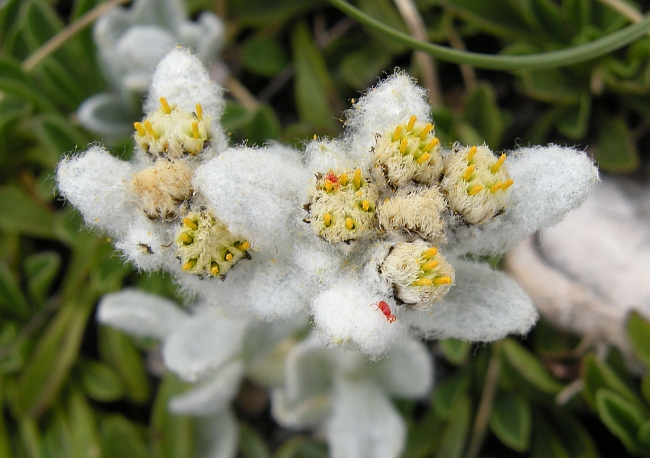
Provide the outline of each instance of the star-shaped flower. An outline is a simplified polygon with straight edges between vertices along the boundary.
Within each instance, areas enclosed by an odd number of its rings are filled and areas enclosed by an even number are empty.
[[[526,334],[538,316],[527,294],[512,279],[479,260],[481,256],[500,255],[535,231],[558,222],[584,200],[598,179],[597,169],[583,151],[557,146],[523,148],[496,156],[485,144],[466,147],[456,143],[449,150],[440,146],[423,92],[407,75],[398,72],[367,92],[347,113],[346,132],[338,139],[313,140],[306,149],[312,182],[305,195],[308,222],[312,231],[311,249],[302,252],[299,264],[307,266],[307,272],[319,277],[322,291],[311,300],[315,324],[327,344],[350,346],[378,358],[410,330],[429,338],[453,337],[474,341],[491,341],[512,333]],[[329,264],[316,270],[309,258],[316,257]]]

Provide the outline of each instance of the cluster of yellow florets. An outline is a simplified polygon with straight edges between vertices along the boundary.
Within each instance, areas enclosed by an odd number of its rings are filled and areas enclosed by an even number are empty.
[[[358,168],[352,175],[349,171],[336,172],[332,171],[318,176],[309,197],[307,222],[311,223],[314,232],[330,243],[344,242],[388,234],[390,240],[402,239],[399,243],[394,243],[383,261],[378,264],[382,278],[393,286],[397,300],[418,309],[428,309],[447,293],[454,282],[454,270],[434,244],[445,244],[449,221],[461,218],[464,224],[475,225],[483,224],[505,210],[513,182],[504,163],[506,158],[504,153],[498,159],[486,145],[465,148],[455,145],[452,151],[444,153],[432,124],[418,122],[416,116],[411,116],[407,122],[399,124],[378,135],[372,154],[371,172],[365,176]]]
[[[159,109],[140,122],[134,123],[135,131],[134,137],[136,142],[154,161],[153,165],[142,170],[134,175],[130,183],[130,189],[143,213],[151,219],[165,221],[176,225],[176,253],[182,264],[182,269],[187,272],[214,277],[222,277],[240,259],[250,257],[246,251],[251,247],[248,242],[231,234],[225,225],[203,207],[204,199],[196,195],[192,187],[193,169],[196,165],[192,158],[197,157],[210,142],[210,119],[204,115],[201,105],[197,104],[194,113],[169,104],[165,98],[161,96]]]

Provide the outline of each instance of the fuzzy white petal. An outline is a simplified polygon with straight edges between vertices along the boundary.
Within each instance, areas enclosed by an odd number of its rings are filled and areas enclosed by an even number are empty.
[[[101,228],[113,234],[123,233],[127,228],[134,212],[128,202],[129,198],[126,183],[134,171],[132,165],[116,158],[107,152],[103,147],[93,146],[84,153],[64,159],[59,165],[57,172],[58,188],[62,195],[69,201],[82,213],[87,224]]]
[[[443,300],[430,311],[404,310],[399,316],[427,338],[446,338],[451,337],[472,341],[493,341],[504,337],[509,334],[526,334],[537,320],[538,315],[527,293],[512,279],[503,273],[492,269],[486,264],[459,260],[453,261],[456,271],[455,284]]]
[[[230,149],[197,169],[193,183],[196,189],[204,194],[220,218],[228,227],[230,231],[247,239],[254,248],[271,252],[285,252],[291,245],[301,224],[302,212],[301,194],[309,179],[306,169],[300,165],[298,153],[275,145],[273,147],[258,149],[243,147]]]
[[[382,134],[388,129],[409,120],[410,116],[415,115],[421,123],[430,121],[430,107],[426,99],[426,91],[415,83],[414,79],[402,72],[397,72],[368,91],[351,109],[347,111],[346,132],[349,153],[363,163],[367,161],[376,142],[375,134]]]
[[[484,225],[474,226],[463,226],[456,229],[455,233],[449,234],[449,248],[457,253],[494,254],[503,253],[539,229],[557,224],[565,217],[567,213],[581,204],[587,197],[598,180],[598,171],[589,157],[584,152],[571,148],[551,145],[546,147],[535,147],[523,148],[510,155],[506,162],[509,166],[511,178],[515,181],[512,187],[511,200],[504,215],[498,216]]]
[[[287,397],[285,392],[281,388],[277,388],[272,390],[271,394],[272,398],[272,416],[281,425],[288,428],[306,428],[315,426],[321,422],[330,410],[330,401],[329,394],[318,395],[292,402]]]
[[[222,367],[216,374],[206,377],[206,379],[194,386],[187,392],[172,398],[169,403],[170,411],[178,414],[209,415],[222,410],[227,407],[238,392],[240,383],[244,372],[244,367],[242,362],[238,360],[234,360]]]
[[[333,414],[327,424],[327,431],[330,454],[333,458],[395,458],[401,455],[406,436],[406,427],[404,421],[384,392],[375,383],[343,380],[337,384],[336,392],[333,398]]]
[[[334,367],[336,362],[334,352],[322,347],[316,338],[308,338],[293,347],[287,355],[285,362],[285,389],[288,400],[293,402],[318,396],[324,396],[330,392]]]
[[[145,337],[153,337],[159,339],[164,339],[186,320],[189,319],[189,315],[177,306],[173,301],[155,295],[132,289],[126,289],[117,293],[109,294],[103,297],[98,307],[97,318],[102,323],[119,329],[133,335]]]
[[[195,423],[197,427],[197,436],[194,442],[194,458],[235,458],[238,448],[238,423],[234,414],[231,409],[225,409],[212,416],[198,418]]]
[[[387,299],[369,290],[369,286],[358,281],[343,281],[316,296],[312,303],[312,310],[317,328],[320,332],[322,341],[329,346],[340,345],[361,351],[373,358],[378,358],[384,355],[392,345],[405,336],[406,329],[400,321],[390,322],[378,307],[378,302]]]
[[[163,356],[166,366],[187,381],[193,382],[206,374],[216,370],[227,361],[241,352],[246,323],[241,320],[224,317],[216,310],[209,308],[200,311],[187,320],[165,341],[163,349]]]
[[[392,349],[386,358],[376,363],[374,369],[376,381],[392,396],[411,398],[423,397],[430,391],[433,383],[433,360],[425,345],[420,342],[411,339],[401,342]]]

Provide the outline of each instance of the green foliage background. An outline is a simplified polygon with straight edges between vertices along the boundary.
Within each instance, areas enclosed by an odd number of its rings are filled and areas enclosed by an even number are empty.
[[[31,67],[27,59],[53,37],[100,3],[96,0],[9,0],[0,7],[0,404],[0,457],[192,457],[196,420],[166,413],[166,400],[184,386],[170,374],[155,377],[145,359],[156,343],[132,338],[96,324],[93,313],[100,296],[132,285],[174,298],[174,286],[162,275],[140,275],[122,262],[107,238],[83,228],[80,216],[56,196],[52,172],[63,155],[100,140],[80,127],[73,112],[86,97],[106,89],[96,58],[90,28],[66,39],[62,46]],[[650,455],[650,376],[631,375],[616,349],[604,358],[581,346],[579,338],[561,332],[542,321],[526,340],[508,339],[481,347],[451,340],[433,343],[438,382],[429,402],[400,402],[398,406],[410,425],[405,457],[517,456],[576,457]],[[242,91],[231,90],[224,122],[233,143],[262,144],[269,139],[299,145],[314,135],[339,135],[341,114],[362,91],[398,66],[421,80],[424,68],[409,46],[370,27],[363,26],[323,0],[187,0],[191,13],[213,9],[227,24],[227,44],[222,56]],[[596,158],[603,172],[647,174],[650,133],[650,38],[646,34],[629,45],[581,63],[536,69],[485,70],[435,60],[440,103],[433,106],[437,134],[443,142],[486,143],[494,149],[552,142],[581,146]],[[430,42],[481,53],[524,56],[574,47],[616,33],[631,21],[604,2],[585,0],[416,0]],[[263,405],[253,410],[238,402],[242,457],[327,457],[326,445],[309,435],[289,433],[275,425]],[[409,30],[392,0],[359,0],[354,4],[365,14],[404,34]],[[629,338],[643,366],[650,366],[650,324],[635,313],[628,322]],[[129,156],[129,138],[114,145],[115,154]],[[639,11],[647,11],[650,1],[628,2]],[[563,396],[578,385],[584,388],[573,397]],[[244,386],[239,400],[256,389]]]

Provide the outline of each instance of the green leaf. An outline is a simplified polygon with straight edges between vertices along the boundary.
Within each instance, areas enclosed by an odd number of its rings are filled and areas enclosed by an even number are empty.
[[[622,441],[628,451],[635,453],[639,452],[641,448],[638,441],[638,436],[641,425],[647,418],[642,409],[637,405],[631,402],[614,392],[605,388],[597,390],[596,397],[596,404],[598,413],[601,420],[608,428],[608,429]]]
[[[292,42],[295,76],[295,95],[297,107],[301,120],[308,122],[316,129],[323,132],[333,132],[336,128],[330,103],[335,103],[337,94],[328,72],[324,59],[309,34],[306,24],[301,22],[295,26],[292,36]]]
[[[159,387],[153,407],[150,423],[150,433],[153,458],[192,458],[194,445],[196,441],[194,424],[194,420],[189,416],[173,414],[168,409],[169,400],[175,395],[179,394],[187,387],[187,383],[182,382],[177,376],[171,373],[167,373]]]
[[[435,456],[438,458],[458,458],[462,456],[467,440],[469,432],[471,419],[471,408],[470,401],[468,396],[464,396],[455,404],[441,440],[440,445]]]
[[[447,379],[438,384],[433,391],[432,398],[432,402],[435,413],[440,417],[444,419],[448,419],[452,413],[452,409],[462,397],[468,395],[471,380],[469,375],[469,371],[465,371],[458,374],[454,374]]]
[[[146,402],[150,396],[150,386],[141,355],[131,342],[128,336],[114,329],[102,325],[99,330],[99,349],[102,359],[111,365],[120,376],[125,389],[127,397],[134,402],[139,403]]]
[[[451,338],[439,340],[439,346],[445,357],[448,361],[455,365],[460,365],[465,361],[471,348],[471,342]]]
[[[481,83],[476,86],[472,91],[467,94],[465,102],[465,108],[462,119],[473,127],[479,134],[482,138],[479,143],[485,142],[493,149],[498,149],[501,145],[501,139],[508,123],[505,115],[501,111],[496,103],[496,99],[493,88],[489,84]]]
[[[15,186],[8,185],[0,188],[0,228],[5,230],[22,232],[30,236],[46,238],[55,238],[55,220],[53,212],[35,201],[23,190]]]
[[[269,77],[274,76],[284,69],[288,64],[288,58],[284,49],[275,39],[268,37],[258,35],[251,38],[244,43],[242,47],[241,56],[242,64],[250,71],[258,75]]]
[[[342,59],[340,65],[340,71],[341,75],[347,84],[356,89],[363,90],[373,83],[378,75],[390,62],[393,56],[387,49],[378,45],[374,41],[359,49],[353,49],[346,53]]]
[[[43,305],[47,299],[49,291],[59,271],[61,263],[61,257],[56,251],[43,251],[34,254],[26,258],[24,264],[24,268],[27,279],[27,288],[31,296],[38,304]]]
[[[113,402],[123,397],[124,393],[124,387],[118,374],[107,364],[102,362],[89,360],[81,360],[78,365],[81,385],[88,396],[93,399],[100,402]]]
[[[0,260],[0,310],[20,318],[27,318],[30,314],[30,309],[28,303],[15,278],[9,267],[4,260]]]
[[[326,3],[326,0],[230,0],[228,3],[228,10],[238,19],[243,21],[248,24],[282,23],[287,21],[290,17],[309,10],[313,9]]]
[[[85,300],[75,301],[69,300],[62,305],[56,316],[49,324],[44,333],[40,338],[19,380],[19,404],[22,411],[34,416],[38,416],[51,404],[58,393],[71,367],[77,359],[80,345],[87,320],[93,308],[94,300],[85,298]]]
[[[120,415],[114,414],[105,418],[101,423],[101,442],[102,458],[149,458],[148,449],[140,431],[137,427],[124,417]]]
[[[598,141],[595,150],[595,157],[600,168],[604,170],[618,173],[635,171],[638,168],[639,162],[638,152],[634,141],[625,121],[620,118],[614,118],[604,117],[598,125],[599,130]]]
[[[34,83],[29,76],[24,73],[20,67],[20,63],[9,56],[4,55],[0,55],[0,90],[6,93],[22,99],[32,104],[39,110],[44,112],[55,111],[56,109],[46,96],[37,90],[39,86]]]
[[[527,451],[529,447],[532,422],[532,414],[530,404],[525,397],[517,395],[508,394],[500,397],[495,401],[493,409],[491,413],[489,423],[492,430],[499,440],[509,447],[521,453]]]
[[[48,413],[48,417],[43,436],[42,457],[47,458],[67,457],[72,455],[72,438],[70,432],[70,428],[67,416],[63,406],[57,403]]]
[[[502,342],[502,350],[506,360],[521,376],[535,387],[542,392],[554,395],[562,391],[563,385],[553,378],[541,362],[531,353],[512,339],[507,339]]]
[[[383,23],[389,26],[393,29],[405,33],[409,33],[398,11],[390,0],[359,0],[358,5],[359,9],[365,13],[370,17]],[[372,29],[368,29],[369,33],[379,42],[379,45],[387,49],[393,53],[402,53],[408,50],[403,44],[388,38],[384,35]]]
[[[592,354],[588,354],[583,358],[582,379],[584,383],[583,396],[592,408],[596,409],[596,394],[600,389],[605,388],[635,404],[639,405],[643,404],[638,395],[622,380],[612,368]]]
[[[638,311],[634,310],[629,315],[626,325],[626,329],[628,340],[634,351],[637,358],[638,358],[648,367],[650,367],[650,339],[647,337],[650,336],[650,322],[643,317]]]
[[[324,443],[315,442],[303,436],[298,436],[285,441],[278,449],[273,456],[276,458],[328,458],[329,455],[327,447]]]
[[[581,94],[584,92],[576,82],[561,69],[555,69],[551,70],[541,70],[520,72],[524,89],[527,95],[532,98],[545,102],[560,104],[574,104],[579,102]]]
[[[244,458],[270,458],[270,453],[263,439],[255,430],[245,423],[241,422],[240,425],[240,435],[239,437],[240,451]]]
[[[244,138],[248,140],[249,144],[258,145],[262,145],[271,140],[277,139],[280,136],[281,126],[280,122],[272,108],[268,105],[261,105],[251,116],[248,123],[242,127]]]
[[[12,458],[13,456],[10,446],[10,440],[7,430],[5,422],[5,416],[0,414],[0,458]],[[0,376],[0,412],[4,412],[4,401],[3,397],[5,396],[4,384],[4,380]]]
[[[650,450],[650,420],[645,420],[641,425],[639,429],[638,436],[638,440],[646,450]]]
[[[556,121],[557,127],[560,132],[570,138],[578,140],[585,136],[589,123],[591,111],[591,96],[587,91],[580,96],[579,103],[563,108]]]
[[[43,151],[37,158],[32,155],[31,159],[35,160],[46,168],[54,168],[60,160],[63,154],[86,146],[90,140],[71,124],[69,120],[63,116],[51,113],[34,118],[32,128],[34,133],[38,139],[41,147],[36,151]]]
[[[87,458],[91,454],[93,450],[99,450],[100,447],[97,429],[97,422],[94,416],[93,410],[79,390],[75,389],[71,394],[67,406],[67,410],[69,413],[70,432],[72,440],[72,451],[71,458]]]

